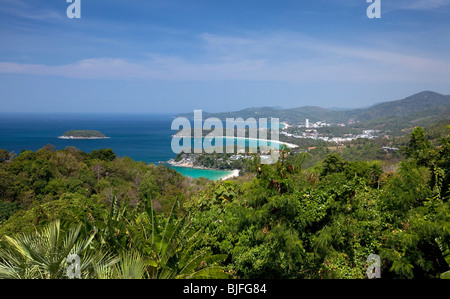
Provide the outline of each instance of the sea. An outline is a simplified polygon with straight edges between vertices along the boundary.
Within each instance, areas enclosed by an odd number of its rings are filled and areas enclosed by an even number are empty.
[[[129,157],[134,160],[157,165],[164,163],[176,156],[171,147],[172,137],[176,132],[170,129],[175,116],[171,114],[145,114],[140,115],[132,114],[18,114],[0,114],[0,148],[20,154],[23,150],[35,151],[49,144],[53,145],[57,150],[72,146],[88,153],[100,149],[111,149],[120,157]],[[195,178],[203,177],[212,180],[217,180],[230,174],[230,171],[223,171],[169,166],[185,176]],[[74,139],[58,139],[68,130],[94,130],[99,131],[109,138],[84,140]]]

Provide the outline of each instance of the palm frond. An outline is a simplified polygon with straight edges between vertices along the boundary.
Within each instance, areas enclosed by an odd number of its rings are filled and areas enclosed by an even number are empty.
[[[8,236],[4,236],[4,241],[0,250],[0,276],[15,278],[67,278],[66,270],[68,265],[66,259],[70,254],[74,254],[87,257],[81,265],[83,270],[85,270],[84,276],[88,277],[92,268],[90,263],[97,259],[92,256],[86,255],[86,251],[93,238],[93,235],[87,238],[80,236],[81,224],[75,224],[63,230],[59,221],[54,221],[41,228],[39,232],[19,234],[13,237]]]

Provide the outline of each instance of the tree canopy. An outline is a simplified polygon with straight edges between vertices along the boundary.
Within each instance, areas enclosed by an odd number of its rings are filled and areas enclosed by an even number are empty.
[[[82,259],[82,278],[225,278],[260,279],[339,278],[360,279],[367,278],[367,258],[374,253],[381,258],[381,278],[420,278],[430,279],[447,277],[450,269],[450,218],[449,187],[450,159],[450,127],[445,133],[433,137],[421,128],[415,128],[402,149],[403,159],[394,167],[386,168],[382,161],[348,160],[338,153],[331,153],[312,167],[304,168],[309,153],[294,153],[283,147],[278,162],[272,165],[261,164],[256,156],[247,166],[251,175],[226,181],[211,181],[188,179],[165,165],[154,166],[117,156],[111,149],[100,149],[87,154],[73,147],[57,151],[49,145],[35,152],[24,151],[14,158],[8,151],[0,151],[0,276],[8,278],[66,278],[67,255],[74,253]]]

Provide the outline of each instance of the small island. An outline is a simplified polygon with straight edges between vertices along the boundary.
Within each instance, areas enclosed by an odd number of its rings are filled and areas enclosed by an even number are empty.
[[[57,138],[62,139],[105,139],[109,138],[100,132],[91,130],[71,130],[64,133],[63,136],[60,136]]]

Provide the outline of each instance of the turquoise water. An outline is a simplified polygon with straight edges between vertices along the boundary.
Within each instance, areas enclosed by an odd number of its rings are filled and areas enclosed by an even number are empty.
[[[175,170],[185,176],[196,178],[204,177],[209,179],[212,180],[217,180],[223,177],[232,173],[232,171],[207,170],[182,167],[178,167],[172,166]]]
[[[51,143],[57,150],[72,146],[88,153],[98,149],[110,148],[119,156],[126,156],[138,161],[156,164],[164,163],[176,156],[171,147],[172,137],[177,132],[170,129],[175,116],[170,114],[125,115],[109,114],[38,114],[0,114],[0,148],[19,153],[23,150],[35,151]],[[85,140],[79,140],[57,139],[68,130],[95,130],[101,132],[110,139]],[[179,172],[186,176],[197,178],[205,177],[215,181],[231,173],[230,171],[221,171],[174,167]],[[246,140],[245,145],[251,147],[257,144],[253,141]],[[273,144],[269,142],[269,146],[277,148],[277,144]]]
[[[59,114],[55,115],[15,114],[0,114],[0,149],[5,149],[19,153],[23,150],[35,151],[50,143],[58,149],[63,149],[69,146],[73,146],[85,152],[90,152],[97,149],[110,148],[119,156],[126,156],[138,161],[156,164],[168,161],[176,156],[171,149],[172,136],[175,132],[171,130],[171,124],[173,120],[173,115],[167,114],[135,115],[95,115]],[[88,140],[75,140],[57,139],[68,130],[98,130],[110,139]],[[221,178],[230,172],[183,168],[178,168],[179,172],[186,176],[197,177],[204,177],[214,180]]]

